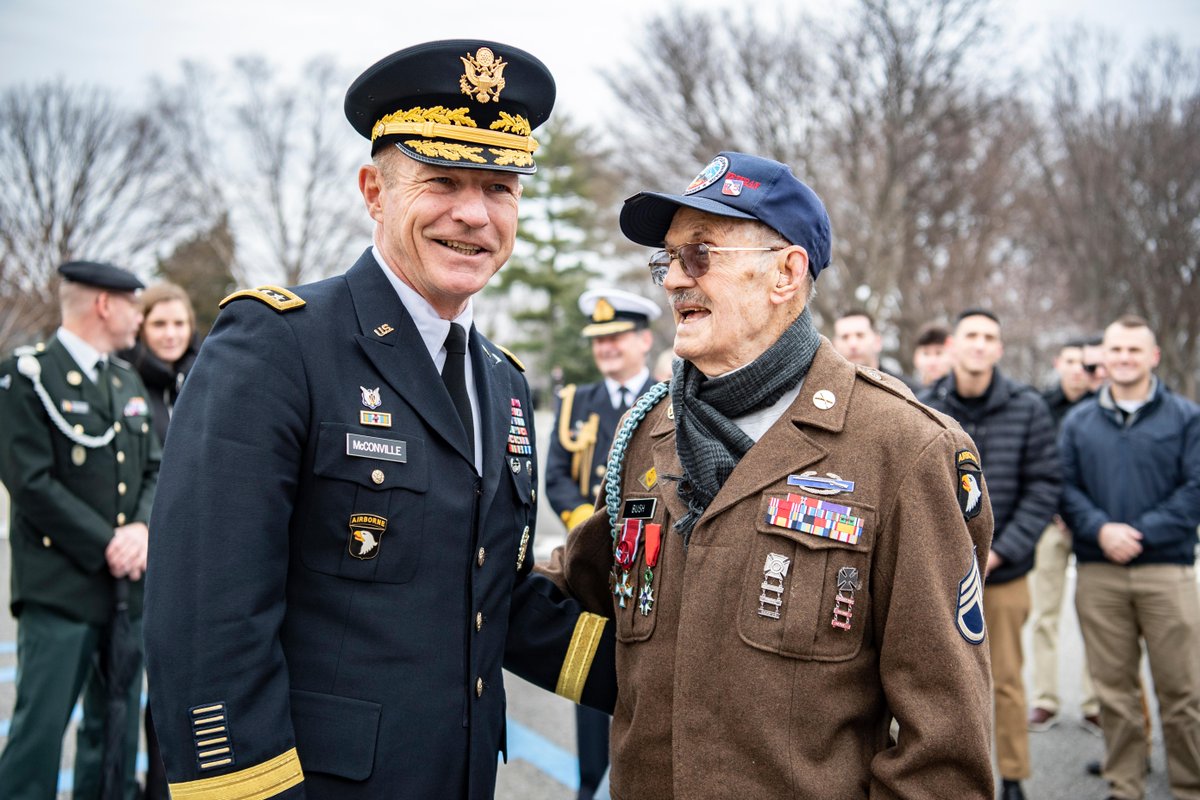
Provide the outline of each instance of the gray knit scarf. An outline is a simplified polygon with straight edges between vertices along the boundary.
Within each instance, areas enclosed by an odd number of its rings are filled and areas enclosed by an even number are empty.
[[[723,376],[708,378],[689,362],[676,358],[671,385],[676,431],[676,445],[684,473],[677,487],[678,495],[688,507],[688,513],[675,524],[675,529],[683,535],[686,548],[693,528],[737,464],[755,442],[730,420],[772,405],[799,383],[808,371],[821,341],[806,306],[802,313],[765,352],[748,365]]]

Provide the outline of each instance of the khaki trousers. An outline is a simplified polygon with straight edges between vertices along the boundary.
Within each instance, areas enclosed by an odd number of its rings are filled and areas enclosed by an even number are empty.
[[[1200,599],[1194,566],[1148,564],[1130,567],[1102,562],[1079,565],[1076,604],[1093,681],[1100,704],[1106,748],[1104,775],[1111,785],[1113,796],[1127,800],[1141,800],[1144,793],[1144,769],[1150,745],[1143,726],[1139,689],[1140,638],[1145,643],[1162,723],[1170,788],[1175,800],[1200,800]]]
[[[1058,689],[1058,652],[1059,624],[1066,584],[1066,577],[1072,550],[1070,533],[1056,522],[1051,522],[1042,535],[1036,551],[1035,567],[1031,575],[1032,609],[1032,706],[1056,714],[1061,710]],[[1099,707],[1084,658],[1081,667],[1081,712],[1084,717],[1098,714]]]
[[[986,584],[984,590],[984,613],[990,647],[994,694],[996,752],[999,771],[1003,779],[1022,780],[1030,777],[1031,771],[1025,695],[1022,674],[1023,662],[1021,632],[1030,612],[1030,597],[1026,576],[1000,584]]]

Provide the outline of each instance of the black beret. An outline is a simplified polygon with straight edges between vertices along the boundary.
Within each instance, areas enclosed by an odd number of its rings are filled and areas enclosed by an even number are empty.
[[[496,42],[463,39],[430,42],[403,49],[374,64],[355,80],[346,93],[345,114],[356,131],[372,141],[372,154],[393,143],[415,160],[436,165],[531,173],[536,169],[532,155],[538,144],[529,134],[549,117],[557,94],[554,79],[541,61],[523,50]]]
[[[132,292],[145,288],[143,283],[133,274],[123,269],[107,263],[84,261],[71,261],[58,266],[58,271],[63,278],[69,281],[111,291]]]

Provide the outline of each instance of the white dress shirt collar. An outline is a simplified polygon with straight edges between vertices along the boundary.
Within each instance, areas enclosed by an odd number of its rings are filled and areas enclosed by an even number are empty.
[[[89,380],[96,384],[98,376],[96,365],[97,361],[108,358],[107,354],[101,352],[76,334],[60,326],[55,333],[57,337],[69,354]]]

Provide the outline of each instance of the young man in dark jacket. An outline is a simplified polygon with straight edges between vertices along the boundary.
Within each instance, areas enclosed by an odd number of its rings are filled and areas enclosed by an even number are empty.
[[[1139,690],[1140,639],[1145,641],[1160,709],[1172,797],[1200,798],[1200,602],[1194,565],[1200,510],[1200,407],[1166,389],[1153,373],[1160,357],[1155,337],[1144,319],[1126,315],[1108,327],[1104,337],[1104,360],[1110,381],[1095,398],[1084,401],[1064,418],[1060,439],[1065,479],[1062,513],[1073,534],[1074,551],[1079,565],[1076,605],[1092,677],[1100,703],[1106,750],[1103,774],[1112,787],[1111,797],[1141,800],[1149,742],[1143,726]]]
[[[951,341],[953,369],[929,389],[922,399],[930,406],[955,418],[977,444],[993,510],[995,528],[991,548],[988,554],[984,612],[991,643],[997,761],[1002,780],[1002,800],[1024,800],[1020,781],[1031,776],[1023,671],[1021,630],[1030,612],[1030,596],[1026,576],[1033,569],[1035,548],[1042,533],[1057,509],[1062,481],[1054,437],[1054,426],[1044,399],[1031,387],[1009,380],[995,367],[1003,352],[999,320],[990,310],[970,309],[959,314]],[[972,487],[962,486],[969,505]]]
[[[1056,514],[1045,530],[1036,549],[1034,569],[1030,577],[1032,596],[1032,705],[1029,715],[1029,730],[1039,732],[1048,730],[1059,721],[1060,704],[1058,686],[1059,663],[1058,658],[1059,624],[1072,546],[1070,531]],[[1103,371],[1099,364],[1100,337],[1092,341],[1072,340],[1063,344],[1054,360],[1054,368],[1059,380],[1054,386],[1043,393],[1057,431],[1067,413],[1077,404],[1094,395],[1092,383],[1097,371]],[[1085,659],[1080,671],[1081,707],[1080,725],[1099,737],[1099,706],[1089,677]],[[1084,354],[1090,350],[1095,351],[1090,360]]]

